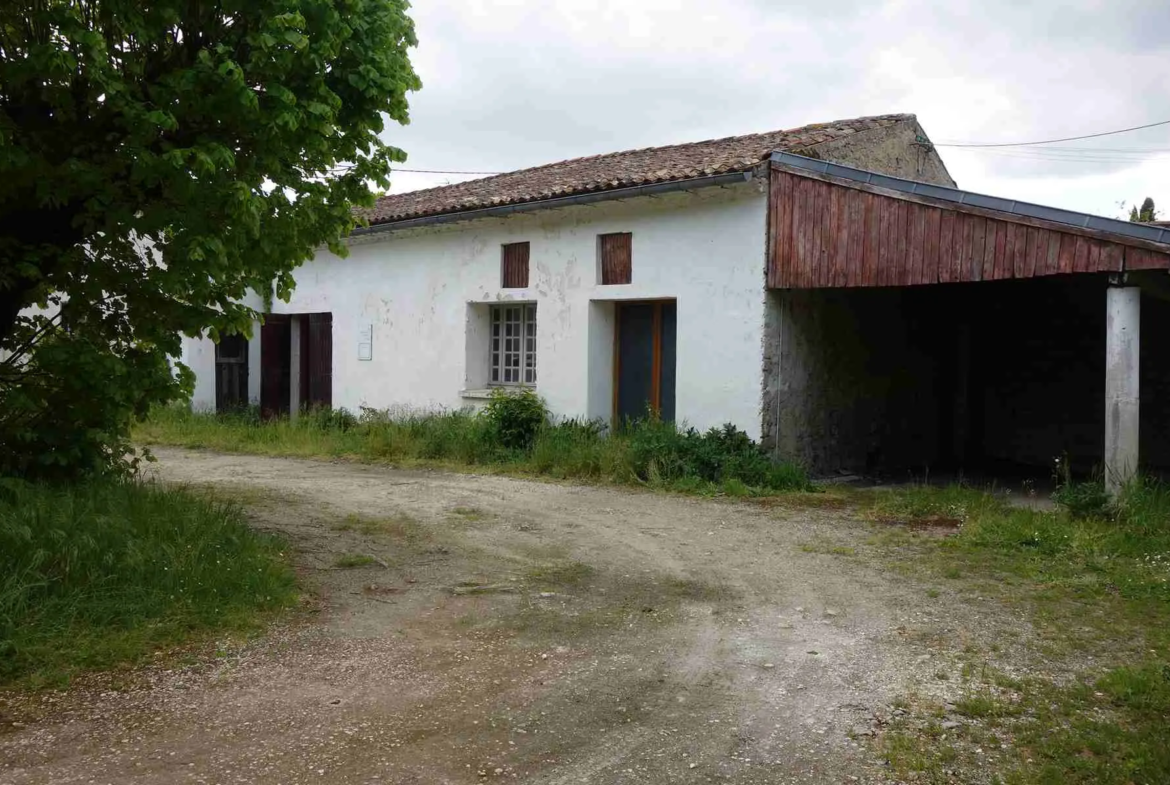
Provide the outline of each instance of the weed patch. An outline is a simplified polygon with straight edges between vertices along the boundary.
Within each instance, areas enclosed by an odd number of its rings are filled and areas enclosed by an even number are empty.
[[[196,413],[181,407],[158,408],[134,433],[139,442],[296,457],[342,457],[368,461],[453,468],[478,468],[558,478],[642,485],[691,493],[745,497],[814,489],[800,466],[773,462],[763,449],[731,425],[704,433],[651,418],[633,422],[612,434],[599,422],[571,420],[552,423],[539,398],[530,394],[496,396],[481,416],[468,411],[420,412],[363,409],[360,418],[338,411],[309,412],[294,422],[284,418],[263,421],[251,411],[229,414]]]
[[[459,520],[470,523],[478,522],[486,520],[491,516],[488,513],[478,508],[462,506],[459,506],[451,509],[451,514]]]
[[[238,505],[179,490],[128,482],[105,482],[71,486],[45,486],[9,479],[0,481],[0,683],[20,680],[30,686],[62,684],[78,671],[131,664],[158,650],[216,632],[253,630],[269,613],[293,604],[297,596],[294,575],[284,557],[284,543],[249,529]]]
[[[432,538],[426,525],[407,515],[398,515],[381,518],[371,518],[354,514],[349,514],[331,527],[337,531],[355,532],[369,537],[384,536],[411,545],[417,545],[428,541]]]
[[[1170,489],[1156,482],[1134,483],[1104,512],[1089,488],[1075,503],[1053,512],[1011,508],[997,495],[966,488],[916,488],[879,495],[872,500],[872,514],[878,521],[896,517],[907,522],[945,515],[962,521],[954,536],[939,540],[916,532],[882,540],[887,551],[913,572],[946,579],[960,592],[966,587],[1030,609],[1040,636],[1039,648],[1065,676],[1058,679],[1035,675],[1011,678],[987,668],[962,667],[968,689],[952,710],[960,721],[941,745],[928,719],[900,724],[884,736],[880,744],[897,777],[946,782],[953,767],[988,767],[987,748],[997,749],[994,772],[1003,783],[1101,783],[1170,782],[1170,745],[1165,744],[1165,727],[1170,715]],[[1093,669],[1070,675],[1062,664],[1088,655],[1094,659]]]
[[[957,764],[974,769],[987,767],[989,750],[995,755],[995,781],[1017,785],[1040,785],[1046,783],[1125,785],[1141,782],[1166,782],[1170,767],[1170,748],[1165,743],[1165,722],[1170,713],[1170,675],[1165,664],[1148,663],[1140,666],[1115,668],[1095,679],[1060,686],[1038,679],[1010,680],[1010,688],[993,685],[999,678],[975,686],[955,704],[946,738],[940,744],[939,724],[918,706],[918,718],[901,721],[881,739],[881,748],[898,777],[930,782],[954,781],[946,773]]]

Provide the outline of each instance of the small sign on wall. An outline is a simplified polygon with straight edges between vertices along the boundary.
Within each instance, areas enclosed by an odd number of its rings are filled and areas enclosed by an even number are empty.
[[[361,327],[359,331],[358,356],[359,361],[372,361],[373,328],[372,323]]]

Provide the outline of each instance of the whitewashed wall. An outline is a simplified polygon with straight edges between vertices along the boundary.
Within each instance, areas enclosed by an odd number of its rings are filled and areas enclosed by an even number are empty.
[[[192,406],[199,410],[214,410],[216,398],[215,391],[215,344],[208,339],[188,339],[183,340],[180,361],[195,373],[195,387],[192,397]],[[248,345],[248,394],[251,403],[259,403],[260,393],[260,322],[253,322],[252,335]],[[263,310],[262,298],[250,292],[243,303],[256,310]]]
[[[296,273],[297,287],[290,303],[275,302],[274,310],[281,313],[333,312],[333,404],[356,410],[358,406],[458,407],[475,404],[460,391],[485,386],[487,338],[479,323],[489,303],[511,300],[537,302],[538,391],[556,414],[610,418],[612,402],[612,302],[619,299],[676,298],[678,307],[676,408],[678,419],[703,429],[731,421],[758,439],[760,432],[766,218],[766,197],[756,183],[550,210],[354,239],[346,260],[324,251]],[[633,232],[633,283],[620,286],[598,286],[597,234],[623,231]],[[530,241],[530,288],[504,291],[500,286],[501,244]],[[195,405],[214,407],[214,352],[208,341],[190,341],[185,360],[199,375]],[[372,361],[358,360],[359,333],[373,325]],[[250,387],[257,396],[260,374],[257,331],[250,360]]]

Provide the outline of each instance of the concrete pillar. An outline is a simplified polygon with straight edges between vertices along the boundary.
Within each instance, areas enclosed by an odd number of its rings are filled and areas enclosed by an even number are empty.
[[[289,376],[290,392],[290,420],[297,421],[301,407],[300,395],[301,383],[301,344],[302,316],[294,315],[290,317],[290,372]]]
[[[258,320],[253,321],[251,335],[248,345],[248,394],[249,404],[258,406],[260,402],[262,375],[261,340],[262,325]]]
[[[1114,494],[1137,474],[1139,457],[1139,387],[1140,321],[1141,289],[1135,286],[1110,286],[1107,292],[1106,384],[1105,401],[1106,411],[1105,440],[1105,481],[1108,492]]]

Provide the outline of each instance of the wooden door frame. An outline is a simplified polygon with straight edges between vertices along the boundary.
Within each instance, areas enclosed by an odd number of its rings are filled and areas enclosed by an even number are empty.
[[[654,305],[652,330],[651,398],[649,402],[654,411],[661,413],[662,332],[662,305],[672,303],[677,307],[677,298],[673,297],[648,298],[612,300],[614,307],[612,401],[611,422],[615,428],[619,423],[619,392],[621,363],[620,358],[621,308],[626,305]]]

